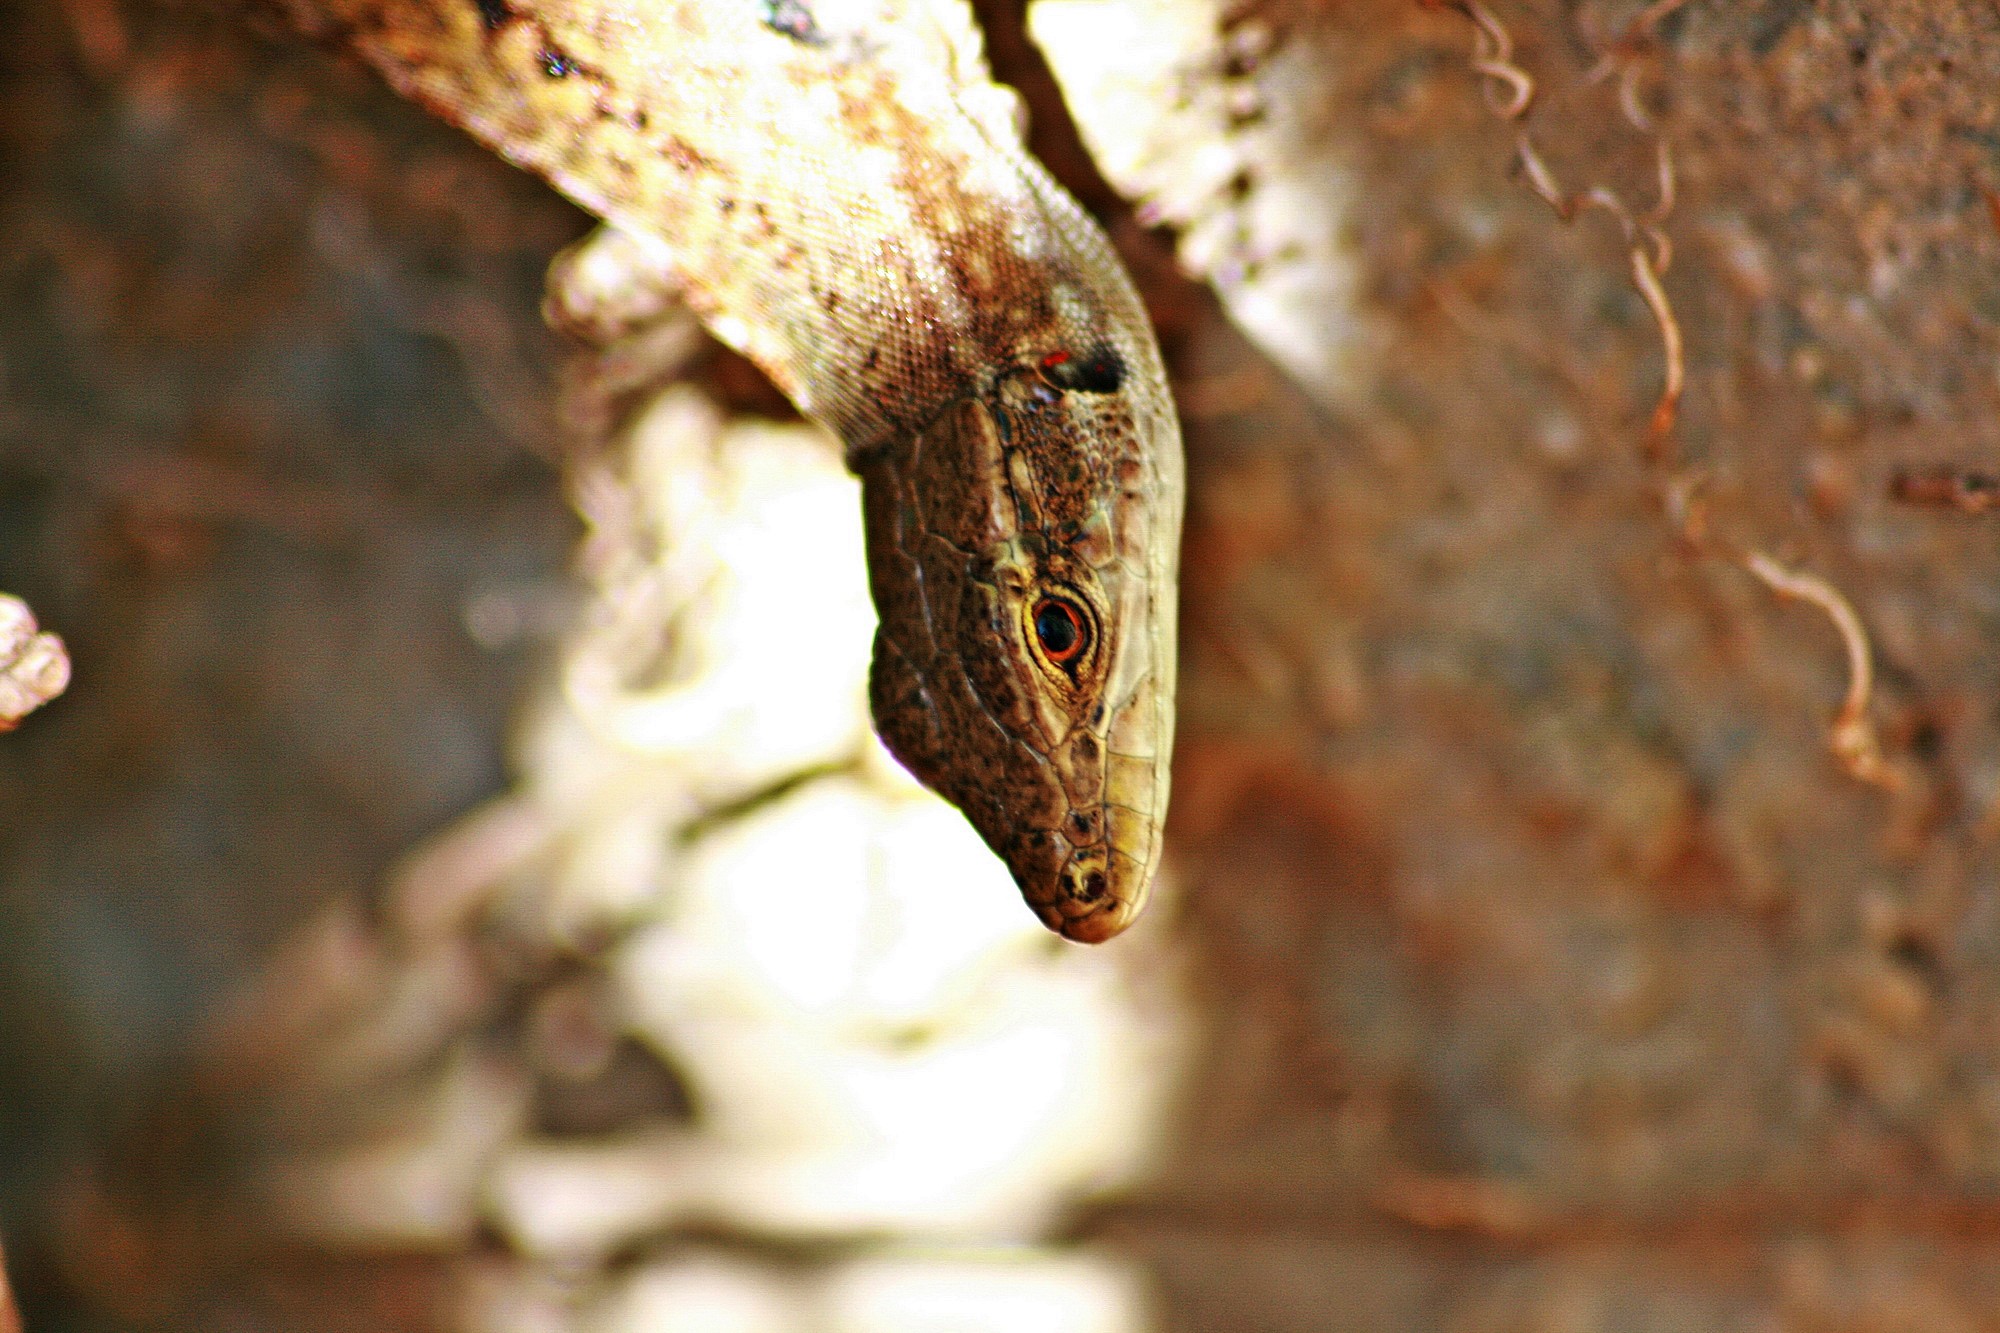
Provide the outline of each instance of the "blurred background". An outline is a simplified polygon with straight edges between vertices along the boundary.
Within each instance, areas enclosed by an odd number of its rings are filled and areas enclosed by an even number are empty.
[[[0,0],[0,577],[70,646],[74,684],[0,743],[0,1235],[29,1329],[754,1330],[1978,1330],[2000,1326],[2000,856],[2000,339],[2000,14],[1900,0],[1248,4],[1067,0],[981,6],[995,69],[1027,99],[1035,151],[1112,229],[1160,326],[1189,440],[1181,730],[1165,892],[1141,928],[1097,951],[1047,941],[968,833],[879,758],[854,710],[868,641],[850,482],[753,370],[680,329],[655,349],[663,390],[595,380],[538,317],[546,265],[590,219],[255,6],[216,0]]]

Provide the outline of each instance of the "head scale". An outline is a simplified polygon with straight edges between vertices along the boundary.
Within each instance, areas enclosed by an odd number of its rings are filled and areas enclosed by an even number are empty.
[[[1118,348],[1058,348],[1002,372],[919,430],[861,460],[871,585],[880,618],[870,689],[877,729],[890,749],[915,775],[958,807],[1013,872],[1031,906],[1051,930],[1094,943],[1118,933],[1138,915],[1157,867],[1173,718],[1175,573],[1180,519],[1179,438],[1163,393],[1131,382],[1135,375],[1158,377],[1151,358],[1135,372]]]

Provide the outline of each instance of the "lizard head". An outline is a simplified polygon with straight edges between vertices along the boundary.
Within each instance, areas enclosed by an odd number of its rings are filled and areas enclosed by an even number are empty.
[[[1159,858],[1173,728],[1176,578],[1182,487],[1178,435],[1164,392],[1133,393],[1120,355],[1106,348],[1082,359],[1060,351],[1001,373],[977,395],[951,405],[926,427],[861,461],[871,586],[879,616],[870,692],[876,728],[892,753],[924,783],[957,806],[1012,871],[1031,907],[1052,930],[1085,943],[1106,940],[1132,922],[1145,901]]]

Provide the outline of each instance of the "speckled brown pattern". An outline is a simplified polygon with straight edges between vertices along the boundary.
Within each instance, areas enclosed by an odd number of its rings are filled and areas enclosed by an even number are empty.
[[[1009,863],[1043,921],[1074,939],[1101,941],[1128,924],[1141,906],[1158,852],[1157,830],[1166,795],[1166,741],[1171,729],[1171,602],[1162,608],[1153,569],[1164,525],[1147,451],[1162,425],[1136,414],[1130,394],[1057,390],[1038,366],[1006,370],[910,440],[863,463],[872,589],[880,612],[871,700],[884,740],[915,773],[959,807]],[[1056,652],[1037,629],[1043,616],[1055,616]]]

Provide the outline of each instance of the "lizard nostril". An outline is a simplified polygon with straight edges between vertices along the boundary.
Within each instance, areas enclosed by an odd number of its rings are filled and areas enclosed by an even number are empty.
[[[1106,891],[1106,878],[1102,870],[1092,870],[1085,875],[1076,895],[1080,900],[1093,902],[1102,898]]]

